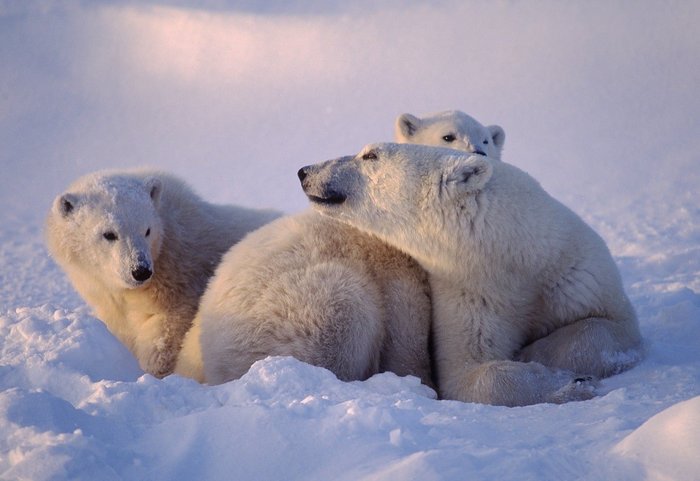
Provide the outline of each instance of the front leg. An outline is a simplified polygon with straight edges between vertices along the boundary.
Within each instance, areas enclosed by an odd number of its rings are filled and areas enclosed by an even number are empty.
[[[201,383],[205,383],[204,370],[200,338],[201,334],[201,316],[196,316],[191,327],[184,336],[181,348],[178,354],[177,360],[174,371],[178,375],[191,378]]]
[[[539,363],[531,362],[526,363],[505,359],[477,360],[469,350],[475,346],[469,344],[469,339],[462,338],[459,347],[456,341],[459,336],[455,336],[449,341],[443,338],[436,342],[436,368],[438,375],[439,390],[441,398],[495,405],[520,406],[542,403],[563,403],[571,401],[585,400],[594,397],[595,384],[593,378],[577,375],[570,371],[549,368]],[[448,353],[452,344],[453,352],[462,351],[462,355],[455,356]]]
[[[177,322],[176,315],[172,314],[168,318],[166,314],[157,314],[149,317],[137,327],[134,345],[135,354],[141,368],[146,372],[158,378],[162,378],[170,374],[174,371],[183,336],[181,329],[173,328],[181,323]]]
[[[521,406],[542,403],[561,403],[591,399],[594,395],[595,382],[591,377],[580,377],[569,371],[551,369],[541,364],[532,362],[528,363],[506,360],[499,360],[475,364],[466,365],[455,386],[454,397],[460,400],[494,405],[513,406]]]

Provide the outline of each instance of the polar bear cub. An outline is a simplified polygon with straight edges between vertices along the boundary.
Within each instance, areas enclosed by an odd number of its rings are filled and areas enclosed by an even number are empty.
[[[411,258],[370,235],[310,210],[296,215],[281,218],[250,234],[225,255],[202,298],[193,329],[187,334],[177,372],[196,372],[197,365],[203,360],[202,382],[217,384],[241,377],[255,361],[271,355],[293,356],[302,361],[329,369],[341,380],[361,380],[381,371],[391,371],[399,375],[415,375],[428,385],[432,385],[428,347],[431,313],[427,274]]]
[[[485,126],[472,117],[463,112],[456,110],[450,110],[419,118],[407,113],[400,115],[395,122],[395,140],[399,143],[419,144],[445,147],[488,156],[493,159],[500,159],[505,140],[505,132],[502,127],[495,125]]]
[[[510,406],[591,398],[593,388],[581,376],[608,376],[628,368],[641,358],[641,340],[635,313],[622,287],[620,275],[603,240],[570,210],[547,194],[531,176],[507,163],[449,149],[403,144],[378,144],[366,146],[359,154],[303,168],[303,189],[316,209],[325,215],[374,234],[411,255],[428,271],[432,293],[436,376],[441,397]]]
[[[46,220],[46,239],[51,255],[65,271],[77,291],[116,337],[130,349],[144,371],[161,378],[173,371],[184,334],[190,327],[197,309],[199,299],[224,252],[247,233],[277,217],[277,213],[230,206],[218,206],[203,201],[182,181],[165,173],[153,171],[135,171],[117,172],[103,171],[84,176],[72,184],[67,191],[56,198]]]

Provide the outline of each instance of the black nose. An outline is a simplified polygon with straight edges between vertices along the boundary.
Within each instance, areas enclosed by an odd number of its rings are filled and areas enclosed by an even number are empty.
[[[152,276],[152,272],[149,267],[144,265],[139,265],[136,269],[132,270],[132,276],[136,281],[143,282],[147,280]]]
[[[308,166],[304,167],[302,167],[297,173],[299,179],[302,183],[304,181],[308,174],[307,170],[308,168]]]
[[[473,153],[484,156],[486,156],[486,153],[478,149],[475,149]]]

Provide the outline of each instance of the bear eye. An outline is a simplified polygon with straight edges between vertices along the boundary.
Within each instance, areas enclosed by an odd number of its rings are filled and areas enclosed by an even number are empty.
[[[371,151],[366,153],[362,156],[363,161],[364,160],[377,160],[377,156],[375,152]]]
[[[456,140],[456,136],[453,134],[449,134],[442,137],[442,139],[446,142],[450,143],[455,141]]]
[[[488,140],[484,140],[483,143],[483,144],[488,145],[489,143],[489,141]]]
[[[149,227],[146,232],[145,235],[145,237],[148,237],[150,235],[151,231],[150,227]]]
[[[118,237],[114,232],[108,231],[103,234],[104,239],[105,239],[110,242],[116,241],[118,238]]]

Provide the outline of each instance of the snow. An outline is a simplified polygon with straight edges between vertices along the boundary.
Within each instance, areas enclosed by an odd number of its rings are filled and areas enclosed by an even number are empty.
[[[497,480],[700,480],[700,166],[700,95],[699,5],[695,2],[498,2],[300,1],[18,2],[0,0],[0,369],[0,478],[42,480],[180,479]],[[394,118],[402,112],[421,113],[459,107],[485,123],[501,124],[508,134],[503,158],[534,174],[545,188],[584,217],[608,241],[638,314],[647,349],[646,358],[634,369],[602,381],[593,400],[576,403],[507,408],[438,400],[415,380],[384,373],[364,382],[342,383],[329,372],[284,357],[257,362],[242,379],[210,388],[173,375],[161,381],[142,373],[132,356],[93,315],[46,252],[42,237],[43,219],[54,197],[79,175],[102,168],[122,168],[145,164],[184,176],[207,200],[297,211],[307,205],[294,173],[303,165],[354,152],[366,143],[391,139]]]
[[[696,429],[700,422],[700,397],[696,397],[687,401],[681,402],[667,409],[651,418],[616,446],[615,451],[639,461],[654,478],[671,480],[684,478],[689,473],[693,473],[697,476],[700,472],[700,459],[697,455],[697,448],[700,444],[700,432]]]

